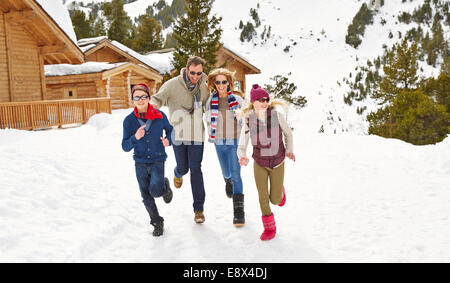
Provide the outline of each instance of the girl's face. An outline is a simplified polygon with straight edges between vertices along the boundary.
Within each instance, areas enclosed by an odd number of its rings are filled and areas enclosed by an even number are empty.
[[[226,76],[224,75],[217,75],[215,78],[215,86],[216,90],[220,93],[226,93],[228,89],[229,83]]]
[[[257,111],[267,110],[267,109],[269,105],[269,98],[261,98],[253,102],[254,109]]]

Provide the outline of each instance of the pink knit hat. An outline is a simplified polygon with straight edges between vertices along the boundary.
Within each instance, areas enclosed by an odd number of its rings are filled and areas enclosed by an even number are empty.
[[[269,95],[267,91],[259,86],[258,84],[254,84],[250,92],[250,102],[252,103],[261,98],[269,98]]]
[[[137,90],[141,90],[145,92],[149,95],[150,95],[150,93],[148,85],[144,83],[140,83],[136,85],[132,88],[131,92],[133,97],[134,92]]]

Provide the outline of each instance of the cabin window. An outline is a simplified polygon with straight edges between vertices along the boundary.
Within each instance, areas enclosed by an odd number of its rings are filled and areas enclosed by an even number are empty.
[[[64,88],[64,99],[76,99],[77,97],[77,92],[76,88],[70,87],[68,88]]]
[[[242,85],[241,81],[234,81],[234,91],[242,91]]]

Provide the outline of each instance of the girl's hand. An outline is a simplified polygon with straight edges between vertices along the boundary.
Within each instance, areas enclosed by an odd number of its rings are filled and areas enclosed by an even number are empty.
[[[290,153],[286,154],[287,157],[295,162],[296,161],[294,153]]]
[[[170,145],[169,140],[163,137],[160,138],[164,147],[168,147]]]
[[[239,164],[242,166],[247,166],[249,162],[249,159],[245,157],[243,157],[239,159]]]

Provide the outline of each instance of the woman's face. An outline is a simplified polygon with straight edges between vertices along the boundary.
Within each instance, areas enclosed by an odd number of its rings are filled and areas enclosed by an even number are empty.
[[[227,93],[228,88],[229,84],[229,83],[226,76],[224,75],[218,75],[215,77],[215,81],[214,83],[215,87],[218,92],[224,94],[222,93]],[[225,85],[224,83],[225,81]]]

